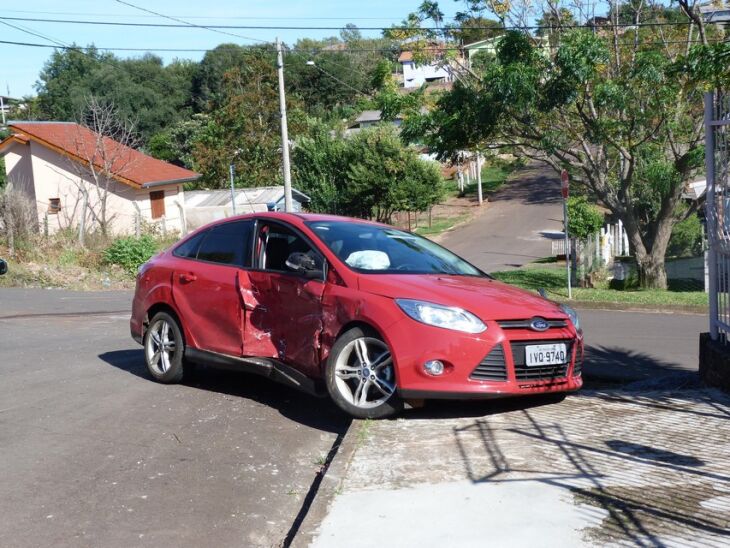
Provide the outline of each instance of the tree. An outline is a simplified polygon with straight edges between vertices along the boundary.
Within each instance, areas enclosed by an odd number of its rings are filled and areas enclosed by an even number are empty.
[[[455,19],[456,23],[449,24],[446,28],[447,32],[458,42],[464,45],[470,44],[479,41],[494,38],[505,33],[502,23],[498,21],[473,14],[460,12],[456,14]]]
[[[423,211],[439,201],[443,192],[442,180],[437,164],[420,159],[414,150],[404,146],[393,128],[387,124],[364,130],[349,138],[338,135],[333,136],[322,126],[316,127],[309,136],[301,138],[294,149],[294,183],[313,199],[309,206],[313,211],[334,213],[359,217],[374,218],[381,222],[388,222],[395,211]]]
[[[80,115],[79,124],[80,128],[74,138],[75,146],[74,153],[82,162],[69,159],[69,164],[79,177],[74,181],[79,191],[81,199],[81,227],[84,228],[87,217],[95,223],[105,237],[109,234],[115,215],[110,215],[107,206],[109,195],[117,178],[133,167],[135,159],[134,149],[138,143],[133,124],[129,120],[125,120],[113,104],[100,102],[98,98],[91,96],[86,98],[86,104]],[[80,244],[84,244],[84,230],[80,230]]]
[[[551,59],[537,51],[532,38],[521,32],[508,32],[497,48],[497,61],[489,65],[480,80],[456,83],[453,91],[442,98],[434,115],[416,125],[442,157],[454,156],[477,142],[488,143],[491,148],[507,147],[527,157],[546,162],[558,172],[567,168],[573,183],[586,189],[624,223],[635,256],[641,285],[647,288],[667,288],[664,259],[673,225],[694,212],[695,206],[685,211],[679,207],[684,184],[703,168],[702,91],[695,85],[690,71],[677,69],[685,67],[684,56],[697,32],[692,26],[678,27],[641,27],[621,36],[593,34],[579,29],[563,30],[559,48]]]
[[[133,59],[120,59],[110,53],[100,53],[92,47],[82,49],[69,49],[54,53],[44,67],[36,84],[38,93],[37,112],[32,112],[33,103],[27,103],[31,108],[22,118],[67,121],[74,120],[79,112],[86,107],[86,97],[93,96],[101,103],[114,104],[119,115],[127,119],[134,119],[141,138],[145,142],[154,134],[190,113],[191,105],[191,80],[195,64],[187,61],[175,61],[165,67],[160,57],[149,54]]]
[[[220,188],[228,185],[229,164],[234,163],[237,178],[236,183],[246,186],[258,186],[275,184],[280,178],[281,152],[279,100],[278,95],[278,83],[275,67],[265,52],[250,50],[243,67],[236,67],[224,74],[220,97],[214,101],[206,124],[202,127],[194,145],[192,154],[196,170],[203,174],[201,182],[211,188]],[[299,126],[297,110],[292,102],[288,105],[291,135],[296,135]]]
[[[570,236],[583,240],[597,233],[603,227],[604,216],[596,206],[588,202],[587,198],[583,196],[575,196],[569,198],[567,203],[568,215],[568,232]]]

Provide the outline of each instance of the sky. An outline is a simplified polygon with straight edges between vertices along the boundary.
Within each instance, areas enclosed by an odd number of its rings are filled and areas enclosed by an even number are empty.
[[[352,22],[359,27],[381,27],[399,23],[410,12],[416,11],[422,0],[311,0],[307,2],[292,0],[265,1],[225,0],[192,1],[188,0],[128,0],[132,4],[169,16],[175,17],[200,25],[226,24],[231,25],[340,27]],[[338,30],[323,30],[243,29],[226,31],[256,40],[249,40],[197,28],[147,28],[82,25],[0,19],[0,40],[51,45],[55,43],[115,47],[147,48],[168,62],[176,57],[197,60],[202,58],[204,52],[171,53],[155,52],[153,48],[211,49],[223,42],[236,42],[242,44],[256,44],[257,40],[272,41],[277,37],[289,44],[302,37],[321,38],[338,34]],[[122,22],[171,23],[175,22],[139,10],[115,0],[34,0],[28,3],[4,3],[14,9],[0,9],[0,17],[12,17],[46,19],[66,19]],[[38,74],[54,49],[0,44],[0,94],[18,97],[34,94]],[[439,5],[448,22],[460,10],[465,10],[464,1],[442,0]],[[116,55],[123,57],[142,56],[142,52],[135,53],[116,51]],[[365,37],[379,36],[380,32],[362,30]],[[8,24],[24,29],[10,28]]]

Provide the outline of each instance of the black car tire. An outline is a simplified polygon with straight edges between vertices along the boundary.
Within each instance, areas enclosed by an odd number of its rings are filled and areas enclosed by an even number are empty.
[[[176,319],[167,312],[159,312],[149,321],[149,326],[145,333],[143,343],[145,362],[150,373],[158,382],[169,384],[178,383],[183,379],[184,369],[184,360],[185,344],[181,329]],[[158,340],[162,334],[161,330],[166,330],[168,341],[173,342],[175,347],[170,350],[170,345],[165,346],[165,340]],[[167,352],[167,360],[163,359],[161,354],[154,360],[156,350]],[[163,348],[160,348],[161,343]]]

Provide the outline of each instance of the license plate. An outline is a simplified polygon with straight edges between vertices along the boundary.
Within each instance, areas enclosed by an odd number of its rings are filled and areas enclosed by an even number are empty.
[[[531,345],[525,346],[525,357],[527,366],[537,366],[560,365],[567,362],[566,344],[561,343],[555,344]]]

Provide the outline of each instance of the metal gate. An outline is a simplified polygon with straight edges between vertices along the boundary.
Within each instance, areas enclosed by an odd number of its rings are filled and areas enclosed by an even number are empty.
[[[705,94],[704,109],[706,142],[706,213],[709,248],[708,253],[710,333],[712,339],[726,343],[730,332],[730,293],[728,281],[730,280],[730,93],[718,91]]]

